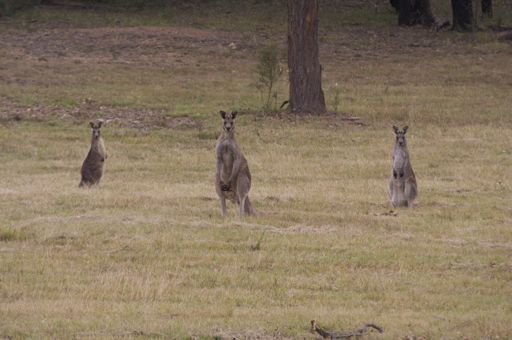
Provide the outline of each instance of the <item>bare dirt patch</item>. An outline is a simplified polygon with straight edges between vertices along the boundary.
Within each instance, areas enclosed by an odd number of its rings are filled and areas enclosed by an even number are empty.
[[[83,63],[120,63],[140,66],[145,65],[157,65],[162,66],[178,63],[193,63],[197,61],[197,57],[210,56],[214,53],[243,53],[247,48],[252,48],[251,39],[244,39],[243,35],[238,33],[196,29],[187,27],[164,27],[108,28],[47,28],[43,26],[35,30],[8,30],[0,35],[0,39],[5,45],[10,47],[5,53],[13,58],[21,56],[42,61],[69,59]]]
[[[116,125],[122,127],[142,129],[165,128],[173,129],[180,128],[200,128],[202,125],[200,121],[187,116],[176,117],[167,115],[165,110],[151,109],[142,108],[138,109],[121,108],[109,106],[101,105],[91,100],[85,100],[77,106],[70,108],[54,105],[47,105],[41,104],[33,106],[22,106],[11,101],[0,98],[0,122],[39,121],[46,121],[49,119],[57,119],[74,123],[80,124],[99,117],[103,118],[107,123]]]
[[[50,87],[67,85],[71,88],[85,85],[79,79],[90,72],[100,77],[101,71],[108,69],[107,78],[121,68],[128,67],[133,71],[122,76],[127,78],[148,72],[169,72],[171,77],[176,74],[187,75],[190,71],[204,66],[206,71],[215,70],[215,66],[242,60],[247,51],[255,49],[259,40],[250,39],[239,33],[181,27],[91,28],[53,28],[37,23],[37,29],[24,30],[12,28],[0,32],[0,45],[7,47],[0,50],[0,72],[0,81],[7,85],[13,85],[28,92],[33,88],[45,90]],[[0,96],[0,121],[34,120],[41,121],[55,118],[80,122],[100,116],[121,126],[139,128],[197,128],[201,126],[200,122],[187,116],[168,115],[169,110],[158,109],[159,105],[155,104],[156,108],[135,106],[129,108],[114,106],[88,98],[82,98],[78,104],[70,105],[50,105],[41,101],[34,105],[20,105],[17,96]],[[69,73],[79,69],[85,73],[77,75]],[[97,79],[106,87],[109,79]],[[123,79],[124,82],[137,82],[137,79]],[[85,82],[93,80],[85,77]]]

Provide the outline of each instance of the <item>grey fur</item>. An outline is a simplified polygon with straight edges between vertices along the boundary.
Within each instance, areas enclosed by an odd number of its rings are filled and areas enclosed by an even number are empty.
[[[83,163],[81,170],[81,180],[79,187],[89,186],[94,185],[99,183],[104,173],[104,165],[107,155],[100,129],[102,124],[101,120],[94,122],[90,122],[90,124],[92,131],[91,147]]]
[[[249,199],[248,194],[251,187],[251,175],[246,158],[243,155],[236,141],[234,134],[235,127],[234,122],[237,112],[228,113],[219,111],[223,121],[222,131],[217,141],[216,150],[216,172],[215,181],[216,191],[220,199],[221,211],[222,215],[226,217],[226,199],[238,204],[239,206],[240,216],[250,215],[254,215],[255,211],[252,206]]]
[[[414,201],[417,196],[417,184],[414,172],[411,164],[405,136],[409,126],[405,126],[401,132],[397,126],[392,126],[395,133],[396,140],[393,153],[393,166],[389,184],[389,198],[391,203],[394,207],[403,206],[412,207]]]

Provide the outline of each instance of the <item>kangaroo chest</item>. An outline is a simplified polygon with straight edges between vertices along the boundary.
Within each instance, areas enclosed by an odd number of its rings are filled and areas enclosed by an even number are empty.
[[[223,141],[218,145],[217,150],[222,159],[223,163],[232,163],[235,159],[236,146],[235,144],[234,146],[232,141],[226,140],[227,141]]]
[[[227,146],[223,146],[221,151],[221,155],[223,163],[226,166],[232,166],[232,165],[234,161],[234,154],[231,149]]]
[[[106,151],[103,140],[104,139],[100,138],[96,146],[96,150],[98,154],[99,154],[103,157],[105,157],[106,153]]]
[[[234,149],[232,145],[231,145],[229,141],[224,141],[219,144],[218,148],[218,152],[220,157],[222,161],[222,173],[229,176],[231,172],[235,158]]]
[[[398,149],[394,151],[393,168],[395,170],[402,170],[406,167],[408,160],[407,154],[404,150],[400,149]]]
[[[99,162],[103,163],[105,159],[106,155],[106,150],[102,139],[98,139],[100,140],[94,141],[91,145],[91,147],[88,158],[89,158],[94,162]]]

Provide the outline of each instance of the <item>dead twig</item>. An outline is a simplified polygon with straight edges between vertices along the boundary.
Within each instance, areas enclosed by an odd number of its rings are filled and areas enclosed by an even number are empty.
[[[353,331],[335,331],[333,332],[324,330],[317,325],[316,320],[311,320],[311,332],[317,332],[321,336],[326,339],[349,339],[353,337],[359,337],[363,335],[372,329],[376,329],[379,333],[383,333],[383,329],[377,325],[369,323],[358,329]]]

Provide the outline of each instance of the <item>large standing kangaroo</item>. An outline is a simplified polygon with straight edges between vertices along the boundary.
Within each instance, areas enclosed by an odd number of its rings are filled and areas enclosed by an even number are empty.
[[[101,120],[97,122],[89,122],[92,129],[92,136],[90,149],[83,163],[81,170],[81,182],[79,183],[79,187],[95,185],[99,183],[104,171],[104,163],[107,155],[100,129],[102,124]]]
[[[417,185],[415,175],[411,164],[405,136],[409,126],[405,126],[401,132],[398,127],[393,126],[396,138],[393,154],[393,166],[389,186],[389,196],[391,204],[395,207],[398,206],[403,206],[412,207],[414,201],[417,195]]]
[[[256,214],[250,202],[248,195],[251,185],[251,175],[246,158],[243,155],[236,141],[234,133],[235,128],[234,121],[238,112],[227,113],[221,110],[220,113],[222,120],[222,131],[217,141],[216,150],[216,176],[215,181],[216,191],[220,199],[221,209],[222,216],[226,216],[226,199],[238,204],[239,206],[240,216],[251,215]]]

